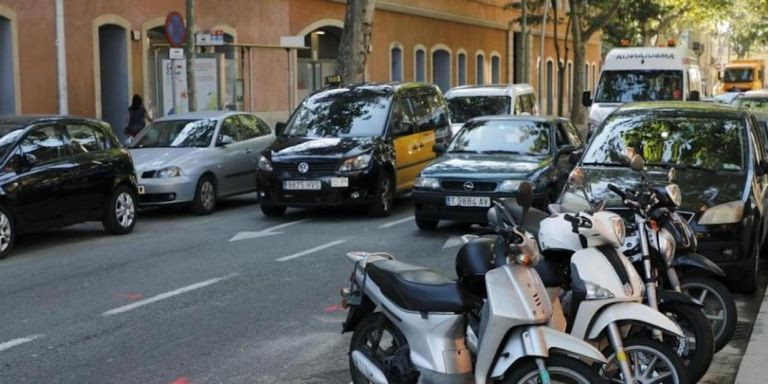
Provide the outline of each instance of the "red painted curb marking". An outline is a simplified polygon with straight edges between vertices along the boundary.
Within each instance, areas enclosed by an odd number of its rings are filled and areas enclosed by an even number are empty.
[[[129,300],[136,300],[141,299],[145,296],[143,294],[139,293],[125,293],[117,295],[121,298]]]
[[[342,309],[339,304],[337,304],[326,307],[324,310],[324,313],[329,313],[339,311]]]
[[[185,376],[182,376],[169,383],[172,384],[189,384],[189,378]]]

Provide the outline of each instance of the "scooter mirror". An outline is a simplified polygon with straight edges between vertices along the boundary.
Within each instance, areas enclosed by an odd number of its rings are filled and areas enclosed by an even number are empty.
[[[668,182],[670,183],[674,183],[674,180],[675,182],[677,176],[677,172],[675,168],[673,167],[668,171],[667,178]]]
[[[523,218],[526,216],[528,210],[532,205],[534,197],[533,187],[530,182],[522,182],[518,188],[516,199],[518,203],[523,209]],[[520,221],[523,223],[524,219]]]
[[[631,159],[630,164],[631,169],[638,172],[642,172],[643,171],[645,167],[645,163],[643,158],[639,154],[635,154]]]
[[[580,167],[575,167],[570,173],[567,181],[569,185],[577,186],[582,187],[586,184],[586,177],[584,169]]]

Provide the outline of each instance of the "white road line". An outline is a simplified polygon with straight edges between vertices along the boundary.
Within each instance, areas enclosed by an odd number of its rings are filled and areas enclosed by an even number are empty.
[[[381,229],[387,228],[404,223],[410,221],[414,220],[414,216],[410,216],[405,218],[380,225],[378,228]]]
[[[33,341],[40,338],[45,336],[41,334],[37,334],[35,335],[31,335],[26,337],[14,339],[6,342],[0,343],[0,352],[14,347],[23,344]]]
[[[315,247],[307,250],[277,259],[275,260],[281,262],[291,260],[297,258],[325,249],[344,243],[347,240],[338,240],[332,242]]]
[[[293,225],[308,221],[311,219],[310,218],[303,219],[277,225],[263,230],[257,231],[246,231],[240,232],[236,234],[229,240],[230,242],[242,240],[282,234],[284,232],[275,232],[276,230],[284,228]]]
[[[102,316],[109,316],[119,314],[125,312],[153,303],[178,295],[211,285],[234,277],[239,275],[239,273],[232,273],[232,274],[225,276],[208,280],[194,284],[161,294],[120,307],[102,313]]]

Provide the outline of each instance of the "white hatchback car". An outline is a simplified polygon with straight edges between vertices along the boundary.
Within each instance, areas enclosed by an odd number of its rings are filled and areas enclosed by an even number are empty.
[[[451,89],[444,95],[450,109],[452,136],[454,136],[465,122],[473,118],[483,116],[510,115],[539,115],[536,96],[533,86],[527,84],[504,84],[500,85],[486,85],[460,86]]]

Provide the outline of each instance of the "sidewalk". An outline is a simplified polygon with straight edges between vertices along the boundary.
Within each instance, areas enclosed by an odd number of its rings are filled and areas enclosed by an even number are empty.
[[[751,336],[736,377],[735,384],[752,384],[765,382],[768,377],[768,295],[764,295],[757,317],[753,325]]]

